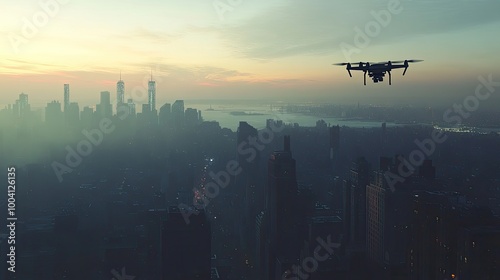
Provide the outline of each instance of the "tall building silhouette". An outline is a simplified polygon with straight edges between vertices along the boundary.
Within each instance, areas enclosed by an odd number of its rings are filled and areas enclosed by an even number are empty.
[[[108,91],[102,91],[100,94],[100,102],[101,103],[96,106],[96,113],[97,113],[99,117],[111,117],[112,115],[112,105],[110,101],[110,92]]]
[[[255,266],[256,270],[258,279],[265,280],[269,279],[269,250],[268,236],[269,228],[268,230],[269,223],[267,220],[266,210],[259,213],[256,217],[255,222],[255,257],[256,255]]]
[[[350,242],[351,230],[351,209],[352,211],[351,202],[351,183],[352,185],[350,178],[347,178],[347,179],[343,181],[342,190],[342,196],[343,218],[343,232],[345,236],[344,241],[344,243],[348,243]]]
[[[396,156],[394,162],[390,158],[380,157],[380,170],[373,172],[373,180],[366,188],[366,247],[367,257],[371,264],[378,269],[380,273],[385,273],[382,279],[400,279],[397,277],[404,277],[407,269],[405,264],[407,255],[406,247],[408,243],[410,234],[411,206],[411,194],[413,189],[424,187],[421,185],[415,184],[411,177],[404,181],[392,186],[386,176],[385,171],[395,171],[404,159],[400,156]]]
[[[133,101],[133,99],[128,99],[127,102],[128,109],[129,111],[128,110],[129,115],[135,117],[136,115],[136,105]]]
[[[16,118],[20,117],[19,102],[19,100],[15,100],[17,101],[13,104],[12,105],[12,115]]]
[[[16,100],[14,104],[12,104],[12,113],[15,118],[22,118],[26,116],[30,111],[30,106],[28,100],[28,95],[23,93],[19,94],[19,99]]]
[[[338,176],[339,174],[340,176],[340,128],[337,124],[337,126],[333,126],[329,128],[329,133],[330,139],[329,143],[330,149],[329,154],[330,152],[330,160],[332,164],[333,170],[333,174]]]
[[[498,279],[500,255],[498,250],[500,243],[500,225],[498,217],[494,217],[490,209],[476,206],[467,200],[466,196],[456,192],[431,191],[414,191],[413,196],[413,208],[411,237],[408,252],[408,263],[409,279],[419,280],[428,279],[453,279],[452,275],[457,279]]]
[[[350,234],[349,238],[352,250],[359,252],[364,252],[366,243],[366,188],[370,183],[370,166],[365,158],[358,158],[352,165],[350,172],[350,196],[349,226],[350,226],[349,232]]]
[[[65,113],[70,103],[70,93],[69,84],[64,84],[64,111]]]
[[[172,113],[174,114],[178,114],[184,116],[184,100],[177,100],[173,103],[172,108]]]
[[[245,253],[250,256],[252,263],[256,257],[253,250],[249,249],[255,247],[255,218],[264,207],[264,189],[258,183],[258,169],[260,158],[260,153],[256,148],[254,158],[250,158],[248,154],[241,153],[241,146],[248,142],[250,138],[258,137],[258,131],[246,122],[240,121],[237,131],[237,154],[239,166],[243,169],[234,179],[236,188],[235,191],[238,198],[237,203],[243,206],[238,209],[240,218],[241,216],[239,227],[240,246]]]
[[[192,280],[196,279],[205,280],[210,280],[211,276],[211,226],[204,211],[201,209],[198,215],[193,215],[189,217],[189,224],[185,221],[180,209],[177,207],[170,207],[168,212],[167,219],[163,224],[162,235],[162,280]]]
[[[18,105],[18,109],[19,111],[18,116],[22,118],[28,115],[30,111],[30,106],[27,94],[22,93],[19,95],[19,99],[17,103]]]
[[[118,107],[119,107],[124,104],[125,104],[124,96],[125,94],[125,86],[124,82],[121,77],[121,71],[120,73],[120,79],[117,83],[117,105],[116,103],[117,109],[117,113],[118,111]]]
[[[66,120],[66,121],[69,125],[74,126],[78,125],[78,124],[80,120],[80,116],[79,107],[78,103],[74,102],[71,102],[67,107],[65,112],[64,113]]]
[[[199,117],[198,110],[191,108],[186,108],[185,113],[185,122],[188,127],[195,127],[198,123],[199,125]]]
[[[171,109],[172,115],[173,120],[177,128],[183,127],[184,125],[185,114],[184,109],[184,100],[176,100],[172,105]]]
[[[160,127],[165,127],[169,126],[172,120],[171,111],[171,105],[170,103],[166,103],[160,108],[159,115],[159,123]]]
[[[91,127],[93,123],[94,117],[94,111],[92,107],[85,106],[83,109],[80,116],[81,122],[84,127]]]
[[[152,72],[151,75],[151,79],[148,83],[148,102],[150,111],[152,112],[156,111],[156,83],[157,82],[153,81]]]
[[[267,203],[269,212],[270,231],[269,238],[269,273],[270,279],[281,279],[282,274],[294,264],[298,262],[300,255],[298,246],[294,246],[291,244],[300,244],[299,231],[297,222],[299,215],[297,207],[298,203],[298,187],[296,177],[296,163],[292,156],[290,145],[290,136],[284,136],[284,150],[273,152],[268,161],[268,199]]]
[[[63,119],[63,115],[60,102],[56,101],[51,101],[53,102],[48,103],[46,107],[45,114],[45,122],[49,124],[55,125],[62,124]]]
[[[380,265],[384,264],[385,243],[384,242],[384,233],[388,224],[386,213],[386,202],[390,191],[383,185],[383,176],[381,172],[377,173],[375,181],[366,187],[367,211],[367,221],[366,225],[367,229],[367,257],[372,261]]]
[[[151,114],[150,105],[148,104],[142,104],[142,108],[141,113],[137,114],[138,125],[139,123],[141,127],[149,127],[151,123],[150,122],[151,118]]]

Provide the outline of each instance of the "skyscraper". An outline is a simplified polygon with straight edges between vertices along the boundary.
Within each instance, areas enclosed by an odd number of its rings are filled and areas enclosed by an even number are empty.
[[[80,116],[79,107],[78,103],[74,102],[71,102],[67,107],[65,112],[64,112],[66,119],[67,123],[72,126],[77,126],[80,120]]]
[[[255,234],[256,232],[255,241],[255,251],[256,261],[255,259],[257,275],[259,279],[266,280],[268,276],[269,257],[268,250],[267,246],[268,244],[266,239],[268,231],[268,226],[269,224],[267,220],[267,216],[265,211],[261,211],[256,217],[255,224]]]
[[[283,272],[290,267],[285,265],[289,260],[296,262],[299,257],[299,253],[295,246],[290,246],[290,244],[300,244],[298,228],[297,222],[299,214],[297,211],[298,189],[296,177],[296,163],[292,156],[290,145],[290,136],[284,136],[284,150],[273,152],[268,162],[268,199],[267,204],[270,215],[269,218],[270,225],[269,246],[270,279],[280,279]],[[284,264],[282,268],[280,264]]]
[[[70,103],[70,95],[69,84],[64,84],[64,106],[63,108],[65,113]]]
[[[110,101],[110,92],[108,91],[102,91],[100,94],[100,102],[101,103],[96,106],[96,111],[99,117],[111,117],[112,115],[112,105]]]
[[[142,109],[141,114],[142,112],[143,116],[147,116],[145,115],[149,116],[151,112],[149,104],[142,104]]]
[[[191,108],[187,108],[185,111],[185,121],[187,126],[190,127],[195,127],[198,123],[199,125],[198,112],[196,109]]]
[[[159,117],[159,123],[161,127],[165,127],[168,126],[168,125],[171,120],[171,105],[170,103],[166,103],[160,108]]]
[[[465,195],[451,191],[413,191],[412,229],[409,242],[408,255],[408,279],[498,279],[498,262],[500,260],[499,247],[500,228],[498,220],[488,207],[474,205]]]
[[[411,201],[411,193],[413,189],[423,185],[414,184],[410,179],[392,187],[387,179],[385,171],[392,170],[398,167],[403,158],[399,156],[393,161],[389,158],[380,157],[380,170],[373,172],[373,181],[366,188],[366,254],[370,263],[378,267],[380,273],[388,273],[382,278],[389,279],[387,275],[400,275],[405,273],[406,247],[410,233]],[[355,199],[355,194],[351,196]]]
[[[151,79],[148,83],[148,102],[150,111],[152,112],[156,111],[156,84],[153,80],[152,73],[151,75]]]
[[[339,174],[340,176],[340,167],[341,169],[340,160],[340,128],[337,124],[337,126],[333,126],[329,128],[330,144],[330,160],[332,164],[333,170],[333,174],[338,176]]]
[[[89,127],[92,125],[94,117],[94,112],[93,108],[87,106],[85,107],[84,107],[81,113],[80,118],[83,126],[85,127]]]
[[[184,100],[176,100],[172,105],[171,109],[172,115],[173,120],[176,127],[179,128],[184,126]]]
[[[141,126],[145,127],[149,127],[158,125],[158,118],[156,112],[157,111],[151,111],[150,109],[150,105],[148,104],[142,104],[142,111],[138,116],[138,120]]]
[[[162,279],[167,280],[185,280],[189,279],[210,280],[211,276],[211,228],[210,223],[202,209],[197,215],[193,215],[189,217],[189,225],[185,221],[183,215],[178,207],[170,207],[168,212],[167,219],[163,224],[162,235]]]
[[[61,110],[61,104],[57,101],[53,101],[49,103],[48,102],[45,112],[45,120],[47,124],[55,125],[59,125],[62,123],[63,117],[62,119],[63,114]]]
[[[262,185],[258,184],[260,177],[258,171],[260,154],[257,149],[254,157],[250,158],[247,154],[241,153],[242,149],[251,137],[258,137],[258,130],[244,121],[240,121],[237,131],[237,141],[236,145],[238,152],[238,161],[243,171],[234,177],[236,194],[239,199],[237,203],[243,206],[238,209],[240,218],[240,231],[239,235],[241,248],[246,252],[251,251],[250,258],[252,262],[254,257],[254,249],[249,249],[255,247],[254,241],[255,233],[255,218],[264,207],[264,189]]]
[[[117,105],[116,103],[117,109],[117,113],[118,111],[118,107],[119,107],[124,104],[125,104],[124,96],[125,92],[125,88],[124,82],[121,78],[121,71],[120,73],[120,79],[117,83]]]
[[[351,209],[349,212],[351,216],[349,219],[350,225],[350,240],[352,245],[352,249],[356,251],[364,251],[366,243],[366,188],[370,181],[370,166],[365,158],[358,158],[352,165],[350,172],[350,200],[351,198],[350,205]]]
[[[28,100],[28,95],[23,93],[22,92],[19,96],[18,108],[20,117],[25,117],[28,113],[30,110],[30,106]]]
[[[102,91],[100,94],[100,104],[111,104],[110,101],[110,92],[106,91]]]
[[[133,99],[128,99],[127,103],[129,111],[129,115],[135,117],[136,113],[136,107],[134,101],[133,103]]]
[[[387,225],[386,209],[385,209],[387,201],[388,191],[383,184],[383,173],[379,172],[380,173],[375,173],[377,177],[375,181],[366,187],[366,220],[367,234],[366,238],[367,257],[374,262],[380,264],[384,264],[384,235]]]

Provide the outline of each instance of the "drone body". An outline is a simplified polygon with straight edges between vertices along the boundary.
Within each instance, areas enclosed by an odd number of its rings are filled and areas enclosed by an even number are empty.
[[[346,70],[348,71],[350,77],[352,77],[351,70],[364,71],[364,85],[366,85],[366,74],[372,79],[374,83],[382,82],[387,72],[389,79],[389,85],[393,84],[392,83],[391,70],[395,69],[404,68],[403,76],[404,76],[409,66],[409,63],[419,62],[423,60],[405,60],[403,61],[393,61],[373,63],[368,62],[348,63],[339,63],[334,65],[346,66]]]

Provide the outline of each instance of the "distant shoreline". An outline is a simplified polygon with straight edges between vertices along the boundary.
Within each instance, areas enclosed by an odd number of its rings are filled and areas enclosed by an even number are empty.
[[[266,114],[260,113],[256,113],[240,111],[234,111],[230,112],[231,115],[238,116],[261,116]]]

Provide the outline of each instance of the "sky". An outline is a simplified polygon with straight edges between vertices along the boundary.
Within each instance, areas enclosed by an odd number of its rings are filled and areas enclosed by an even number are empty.
[[[157,104],[181,99],[190,100],[223,99],[256,99],[291,102],[314,102],[378,104],[451,105],[474,93],[479,76],[493,75],[493,80],[500,80],[500,13],[500,1],[496,0],[274,0],[128,0],[115,1],[77,0],[39,0],[11,1],[1,0],[0,33],[0,104],[14,103],[20,93],[28,93],[32,106],[44,107],[50,100],[63,100],[63,84],[70,83],[71,100],[85,106],[98,103],[100,91],[110,91],[114,98],[120,74],[125,83],[126,96],[134,99],[137,104],[147,103],[145,92],[151,72],[157,83]],[[423,58],[421,63],[412,64],[403,78],[398,70],[393,71],[393,85],[369,83],[363,87],[363,74],[356,71],[351,79],[344,68],[331,63],[366,61],[372,62]],[[488,104],[500,104],[494,95]]]

